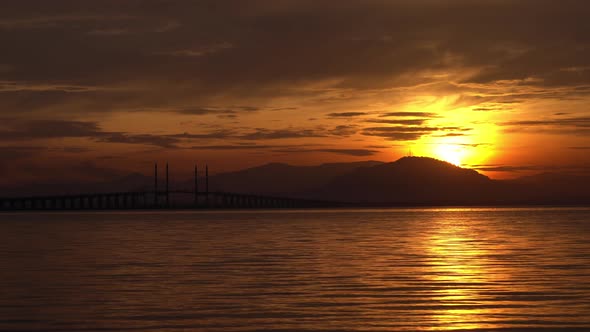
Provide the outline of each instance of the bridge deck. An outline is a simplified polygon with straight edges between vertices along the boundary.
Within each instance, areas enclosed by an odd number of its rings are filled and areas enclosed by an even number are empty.
[[[0,211],[23,210],[90,210],[113,209],[155,209],[178,208],[213,208],[218,209],[241,208],[298,208],[343,206],[341,203],[271,196],[224,192],[196,192],[188,190],[176,190],[172,191],[144,191],[97,193],[89,193],[69,195],[14,197],[0,197]],[[184,200],[172,200],[171,196],[179,195],[186,195]]]

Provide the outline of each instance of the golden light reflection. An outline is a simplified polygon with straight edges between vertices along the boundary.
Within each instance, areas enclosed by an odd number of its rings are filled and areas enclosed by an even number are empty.
[[[488,317],[499,310],[480,305],[483,299],[479,293],[484,285],[494,281],[495,275],[486,270],[486,251],[473,244],[477,240],[468,225],[454,219],[443,219],[437,222],[436,231],[427,239],[428,247],[426,248],[433,260],[429,266],[430,271],[426,275],[432,283],[446,286],[436,289],[437,296],[434,301],[440,303],[445,309],[433,311],[431,317],[437,323],[438,329],[469,329],[492,328],[497,326],[489,323],[483,325],[477,322],[486,321],[481,317]]]

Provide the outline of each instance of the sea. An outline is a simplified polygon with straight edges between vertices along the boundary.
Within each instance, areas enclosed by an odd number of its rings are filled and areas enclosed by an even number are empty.
[[[482,330],[487,331],[590,330],[590,208],[487,208],[348,209],[320,210],[153,211],[10,213],[0,213],[0,331],[381,331]]]

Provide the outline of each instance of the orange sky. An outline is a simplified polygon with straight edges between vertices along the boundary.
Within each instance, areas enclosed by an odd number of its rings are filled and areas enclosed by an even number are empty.
[[[310,164],[367,160],[393,161],[409,153],[433,157],[478,170],[493,178],[508,178],[542,172],[588,172],[590,164],[590,8],[587,1],[366,1],[268,1],[130,2],[109,1],[91,2],[50,1],[33,8],[16,2],[0,5],[0,37],[3,53],[0,60],[0,168],[6,175],[0,184],[27,183],[67,178],[79,180],[108,179],[134,171],[150,173],[153,161],[168,162],[190,175],[193,163],[208,163],[215,172],[239,169],[271,162]]]

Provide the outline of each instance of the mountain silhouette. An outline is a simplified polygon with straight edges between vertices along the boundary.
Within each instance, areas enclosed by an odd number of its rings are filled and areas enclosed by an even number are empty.
[[[271,163],[264,165],[233,172],[219,174],[211,177],[210,182],[210,189],[214,191],[223,191],[228,192],[260,194],[277,196],[300,197],[306,197],[319,187],[326,185],[336,177],[346,174],[356,170],[383,164],[382,162],[374,161],[362,161],[364,162],[342,163],[328,163],[317,166],[296,166],[280,163]]]
[[[403,157],[397,161],[362,169],[358,169],[348,174],[336,178],[326,186],[320,189],[319,194],[332,199],[355,202],[391,203],[404,204],[449,204],[460,200],[465,203],[476,203],[483,189],[491,185],[491,179],[473,170],[461,168],[446,162],[424,157]]]
[[[546,173],[507,180],[493,180],[471,169],[462,168],[440,160],[424,157],[404,157],[394,162],[367,161],[348,163],[329,163],[316,166],[296,166],[280,163],[273,163],[241,170],[213,175],[209,179],[209,191],[218,191],[343,202],[347,202],[361,206],[471,205],[590,205],[590,177],[560,173]],[[10,192],[12,196],[49,195],[153,190],[153,177],[138,173],[133,173],[106,181],[83,183],[69,183],[63,182],[44,183],[12,188],[4,188],[3,192]],[[193,190],[194,179],[178,178],[173,173],[170,184],[171,189]],[[204,178],[200,177],[198,190],[205,191]],[[163,173],[159,175],[160,190],[164,189]]]
[[[502,190],[501,194],[511,202],[517,203],[536,204],[552,204],[556,205],[573,204],[590,204],[590,177],[580,175],[564,173],[544,173],[518,178],[513,180],[497,181]]]
[[[494,180],[471,169],[462,168],[440,160],[424,157],[404,157],[396,161],[387,163],[373,161],[350,163],[326,164],[318,166],[296,166],[274,163],[235,172],[220,174],[211,178],[210,182],[213,189],[227,191],[346,202],[361,205],[380,205],[387,206],[410,205],[535,205],[590,204],[590,194],[587,189],[590,184],[590,177],[554,173],[523,177],[513,180]]]

